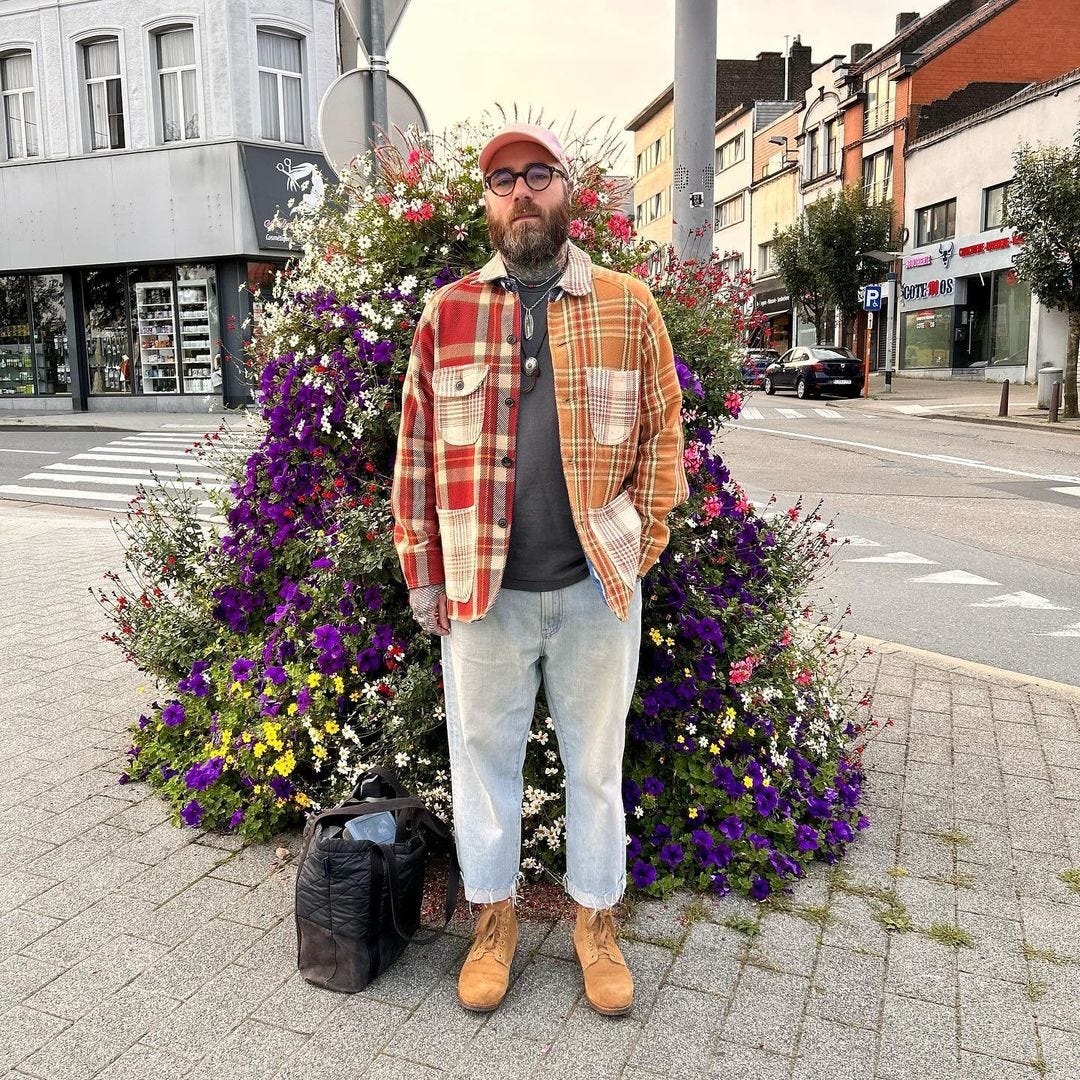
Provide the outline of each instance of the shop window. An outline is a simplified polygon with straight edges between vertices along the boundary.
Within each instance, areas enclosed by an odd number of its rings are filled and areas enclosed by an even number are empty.
[[[125,133],[119,46],[118,38],[109,38],[86,43],[82,46],[83,72],[85,83],[85,100],[88,122],[88,145],[90,150],[117,149],[125,147]]]
[[[304,143],[303,114],[302,57],[301,40],[294,36],[267,30],[257,30],[258,67],[261,116],[261,138],[274,141],[300,144]]]
[[[922,246],[955,237],[956,227],[956,199],[954,198],[916,211],[916,246]]]
[[[86,270],[83,275],[83,303],[86,351],[89,373],[89,394],[132,393],[132,372],[128,306],[126,296],[126,276],[123,269]]]
[[[34,391],[33,370],[33,354],[29,311],[28,280],[25,275],[0,276],[0,395],[5,396],[33,395]]]
[[[993,275],[991,307],[990,364],[1001,366],[1026,366],[1028,360],[1031,296],[1030,283],[1020,280],[1014,268],[996,271]]]
[[[904,316],[902,357],[904,368],[949,368],[951,364],[954,313],[956,309],[950,306],[909,313]]]
[[[179,360],[184,393],[197,394],[220,393],[222,385],[221,364],[221,345],[218,324],[218,306],[215,268],[211,265],[180,265],[177,269],[177,308],[179,328]]]
[[[34,88],[32,54],[27,50],[9,53],[0,58],[0,93],[5,129],[5,150],[7,159],[21,159],[40,155],[40,145],[36,98]]]
[[[251,298],[251,318],[253,331],[257,333],[261,323],[265,306],[272,298],[276,275],[282,268],[282,264],[271,262],[247,262],[247,288]]]
[[[157,32],[155,36],[155,44],[162,141],[166,143],[200,138],[197,83],[197,71],[194,29],[189,26]]]
[[[984,210],[983,229],[986,230],[1003,227],[1007,204],[1007,195],[1013,181],[1009,181],[984,190]]]
[[[29,277],[31,308],[32,343],[37,390],[38,394],[67,394],[71,392],[71,377],[64,283],[63,276],[58,274],[42,274]]]

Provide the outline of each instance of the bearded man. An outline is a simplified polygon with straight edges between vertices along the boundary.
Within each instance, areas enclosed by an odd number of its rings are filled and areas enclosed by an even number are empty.
[[[519,879],[523,764],[538,691],[542,682],[565,773],[566,889],[578,906],[573,941],[589,1003],[602,1014],[621,1015],[633,1006],[633,980],[617,944],[613,908],[625,891],[626,835],[621,788],[625,725],[637,672],[641,627],[641,580],[668,544],[667,514],[689,494],[682,463],[681,396],[669,339],[656,303],[642,280],[597,265],[569,239],[572,170],[556,135],[537,125],[514,124],[494,135],[478,156],[493,257],[483,268],[437,290],[417,326],[405,385],[393,489],[395,539],[414,615],[424,630],[441,635],[456,844],[467,900],[482,905],[458,984],[459,1001],[471,1011],[494,1010],[506,993],[517,937],[514,907]]]

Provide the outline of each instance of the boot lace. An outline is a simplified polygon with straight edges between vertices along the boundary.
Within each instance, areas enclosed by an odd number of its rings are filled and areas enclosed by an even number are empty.
[[[471,952],[474,959],[481,957],[486,953],[497,951],[501,937],[501,922],[499,918],[499,908],[492,906],[485,910],[477,921],[474,944]]]
[[[590,921],[596,948],[598,953],[605,955],[611,960],[617,962],[622,962],[621,954],[616,943],[616,929],[611,909],[599,910],[594,917],[595,921]]]

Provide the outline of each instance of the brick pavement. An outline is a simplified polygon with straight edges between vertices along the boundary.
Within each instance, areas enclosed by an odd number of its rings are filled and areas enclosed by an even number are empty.
[[[455,968],[466,946],[465,928],[407,956],[366,993],[347,998],[310,987],[297,978],[290,913],[293,868],[275,858],[275,844],[243,848],[233,840],[171,827],[164,806],[141,785],[117,786],[128,724],[148,695],[139,678],[97,634],[103,623],[85,587],[120,560],[108,521],[96,513],[9,505],[0,514],[0,569],[6,606],[0,631],[0,982],[0,1077],[57,1080],[188,1077],[377,1080],[455,1077],[689,1077],[902,1080],[1076,1080],[1080,1075],[1080,892],[1058,876],[1080,865],[1080,690],[1069,691],[886,645],[860,666],[859,678],[876,686],[878,714],[895,720],[869,751],[871,825],[839,869],[818,868],[783,907],[689,897],[636,904],[625,928],[625,950],[637,977],[638,999],[631,1016],[613,1021],[592,1014],[583,1000],[566,924],[525,925],[510,994],[500,1010],[486,1018],[462,1012],[454,997]]]

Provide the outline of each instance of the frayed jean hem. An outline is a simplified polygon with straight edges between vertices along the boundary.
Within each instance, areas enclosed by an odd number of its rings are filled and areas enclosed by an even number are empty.
[[[568,895],[578,904],[583,907],[594,911],[608,909],[618,904],[625,892],[625,879],[614,889],[605,893],[591,894],[577,888],[570,882],[569,877],[564,877],[564,888]]]
[[[510,898],[512,905],[516,906],[518,899],[518,889],[524,875],[519,872],[509,886],[498,889],[483,889],[464,884],[465,899],[471,904],[489,904],[498,903]]]

